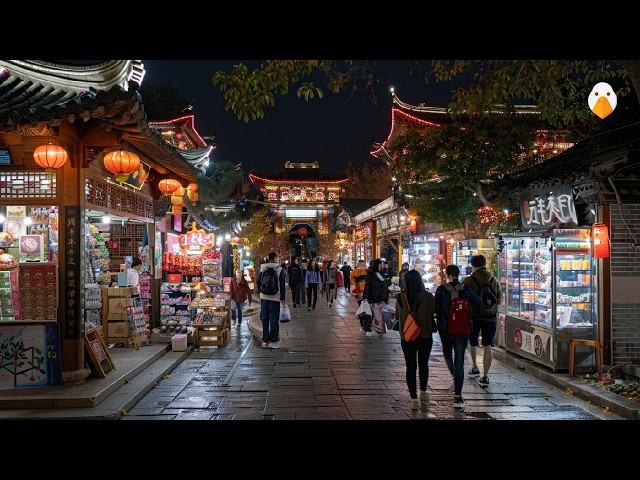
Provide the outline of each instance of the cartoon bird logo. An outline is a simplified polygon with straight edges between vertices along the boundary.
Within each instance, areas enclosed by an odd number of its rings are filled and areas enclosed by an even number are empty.
[[[588,98],[588,104],[593,113],[595,113],[599,118],[604,119],[614,111],[617,105],[617,97],[611,86],[605,82],[600,82],[594,86]]]

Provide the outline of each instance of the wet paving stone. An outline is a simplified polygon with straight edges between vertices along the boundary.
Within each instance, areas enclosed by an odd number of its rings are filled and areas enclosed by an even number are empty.
[[[478,385],[479,376],[465,376],[463,391],[466,408],[453,409],[453,381],[444,361],[439,336],[435,337],[429,364],[429,399],[421,403],[419,411],[411,411],[405,376],[404,359],[397,332],[389,332],[381,338],[363,335],[353,315],[357,305],[354,298],[341,293],[337,306],[331,309],[320,301],[315,312],[307,312],[305,308],[295,312],[292,322],[280,325],[281,346],[279,350],[261,349],[245,323],[239,329],[234,325],[229,332],[230,339],[225,346],[191,353],[168,377],[161,380],[131,408],[125,419],[286,420],[320,421],[333,420],[379,421],[462,420],[572,420],[623,419],[573,396],[569,396],[538,378],[494,358],[490,374],[491,385],[485,389]],[[465,373],[471,368],[468,356],[465,362]],[[250,320],[259,326],[259,319],[255,316]],[[482,348],[477,358],[481,366]]]

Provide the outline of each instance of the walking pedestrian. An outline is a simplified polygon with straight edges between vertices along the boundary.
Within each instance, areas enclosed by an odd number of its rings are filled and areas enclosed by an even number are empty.
[[[349,294],[351,285],[350,275],[353,270],[352,268],[346,260],[343,265],[340,269],[343,275],[344,281],[344,288],[346,293]]]
[[[420,391],[420,401],[428,400],[427,388],[428,384],[429,370],[428,364],[433,344],[432,320],[435,312],[435,298],[425,287],[419,272],[413,269],[405,275],[406,287],[406,292],[398,296],[396,304],[396,316],[400,325],[399,330],[401,341],[401,347],[404,355],[406,368],[406,382],[410,397],[410,408],[415,411],[421,407],[418,400],[416,376],[418,375]],[[417,339],[413,341],[407,341],[404,337],[404,324],[410,311],[420,327],[420,333]]]
[[[497,314],[491,318],[481,316],[476,307],[472,306],[472,328],[469,343],[469,349],[473,366],[470,373],[476,375],[480,373],[477,365],[476,354],[480,333],[482,337],[483,353],[483,373],[478,383],[481,387],[485,388],[489,386],[488,374],[492,363],[492,347],[495,346],[495,338],[497,326]],[[464,278],[463,283],[469,285],[474,292],[478,294],[484,285],[489,285],[499,304],[501,297],[501,288],[499,282],[495,277],[486,267],[486,257],[483,255],[475,255],[471,259],[472,272],[470,276]]]
[[[316,259],[311,259],[307,271],[305,278],[305,285],[307,293],[307,301],[308,311],[315,310],[318,294],[318,287],[321,283],[322,279],[322,275]]]
[[[299,259],[296,257],[294,257],[290,266],[288,270],[288,281],[292,294],[292,304],[293,308],[297,308],[300,304],[300,285],[303,280],[302,273],[302,269],[299,264]]]
[[[354,286],[353,292],[358,303],[360,305],[365,287],[367,272],[366,263],[363,259],[359,259],[357,263],[356,268],[351,272],[350,277],[350,281]]]
[[[271,295],[260,292],[261,309],[260,312],[260,319],[262,323],[262,348],[270,348],[275,349],[279,348],[279,319],[281,306],[285,304],[285,290],[286,286],[285,282],[286,272],[279,263],[279,255],[272,251],[267,255],[267,261],[261,265],[257,280],[258,287],[262,284],[262,278],[268,268],[275,269],[278,280],[278,292]]]
[[[301,302],[302,304],[306,304],[306,294],[305,279],[308,267],[308,262],[306,258],[304,258],[301,262],[301,270],[302,274],[301,281],[299,285],[300,289],[300,296]]]
[[[464,408],[464,403],[462,396],[462,391],[464,380],[464,358],[466,349],[469,339],[469,335],[461,336],[451,336],[446,333],[449,311],[452,295],[449,289],[444,284],[437,287],[435,294],[436,308],[438,320],[438,331],[441,339],[444,358],[447,366],[454,379],[454,395],[453,404],[454,408]],[[457,265],[448,265],[446,268],[447,282],[453,289],[458,290],[460,269]],[[459,291],[458,295],[469,300],[469,303],[481,303],[481,299],[467,284],[463,284],[463,290]],[[470,312],[469,310],[469,321],[471,321]]]
[[[248,305],[251,306],[252,302],[251,290],[249,287],[248,281],[244,278],[243,270],[239,268],[235,270],[235,275],[231,281],[231,289],[230,293],[232,301],[235,306],[232,311],[232,320],[237,321],[237,326],[241,326],[243,315],[243,309],[248,299]]]
[[[377,334],[380,336],[386,332],[386,325],[382,309],[388,303],[389,291],[386,281],[381,273],[383,262],[378,258],[373,261],[371,269],[367,274],[363,296],[363,301],[367,301],[370,305],[372,312],[372,317],[370,325],[372,331],[366,334],[370,336]]]
[[[322,283],[323,287],[322,289],[325,294],[329,307],[333,307],[333,302],[337,296],[338,282],[337,273],[338,271],[335,265],[333,260],[329,260],[326,265],[324,271]]]

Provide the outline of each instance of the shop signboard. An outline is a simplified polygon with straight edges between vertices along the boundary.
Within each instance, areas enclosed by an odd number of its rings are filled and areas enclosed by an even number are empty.
[[[578,223],[572,188],[566,185],[558,184],[551,187],[534,189],[528,190],[520,195],[520,214],[523,227],[525,231],[538,231],[547,229],[561,224],[565,227],[576,227]]]

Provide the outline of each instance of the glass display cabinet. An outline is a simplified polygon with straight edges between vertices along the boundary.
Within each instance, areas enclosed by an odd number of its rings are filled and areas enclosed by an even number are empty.
[[[512,236],[503,238],[503,247],[499,255],[499,274],[502,290],[502,302],[499,308],[498,345],[503,346],[508,350],[550,367],[555,371],[568,368],[569,344],[571,339],[595,339],[596,331],[595,279],[596,273],[591,251],[590,229],[555,229],[550,237]],[[595,360],[593,353],[581,354],[576,350],[576,368],[593,367]]]

